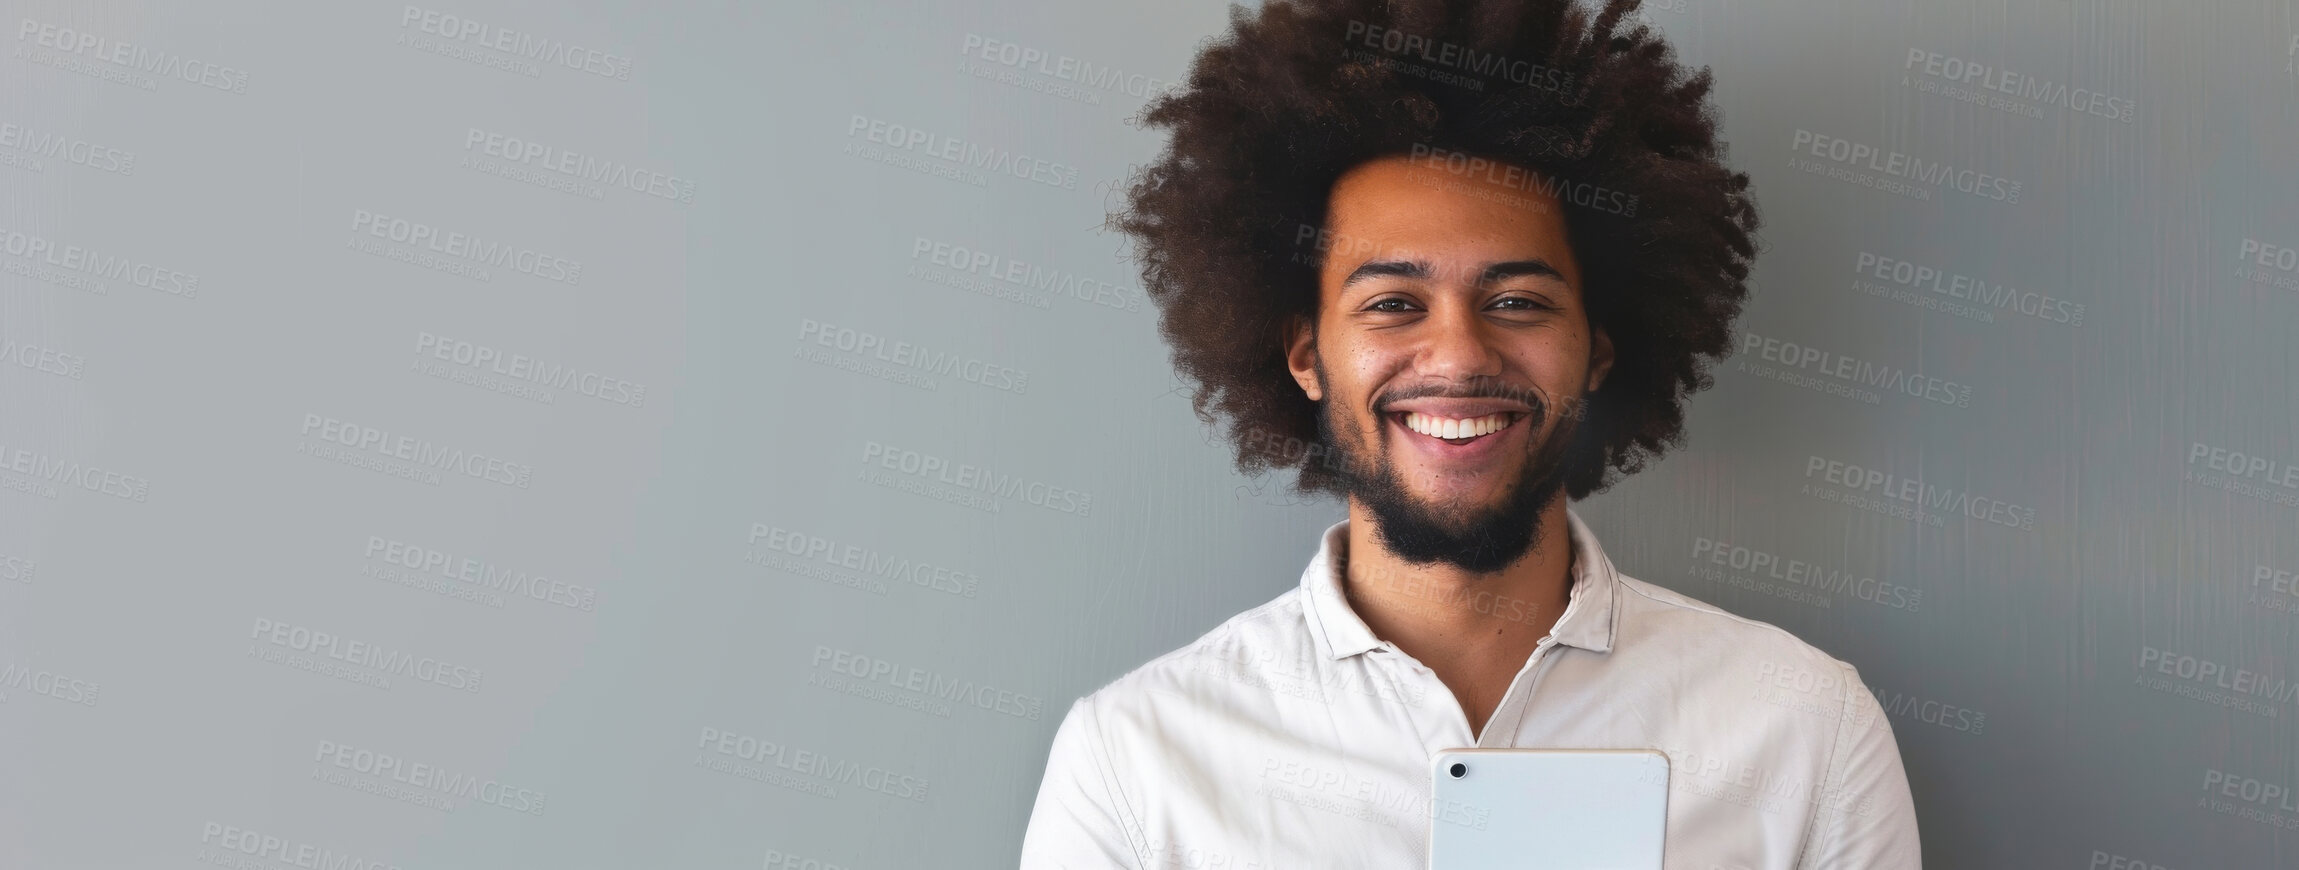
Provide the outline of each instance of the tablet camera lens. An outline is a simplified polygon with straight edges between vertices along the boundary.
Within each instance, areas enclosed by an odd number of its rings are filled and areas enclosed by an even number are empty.
[[[1453,777],[1460,778],[1464,776],[1466,771],[1466,764],[1456,763],[1450,766],[1450,772]]]

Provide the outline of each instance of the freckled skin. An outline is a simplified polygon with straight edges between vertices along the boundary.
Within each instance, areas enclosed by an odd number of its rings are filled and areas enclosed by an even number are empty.
[[[1431,668],[1452,691],[1478,734],[1511,680],[1567,603],[1571,553],[1564,498],[1550,496],[1521,522],[1508,512],[1514,494],[1524,508],[1541,493],[1517,491],[1554,469],[1581,399],[1600,385],[1614,358],[1610,339],[1589,322],[1560,204],[1529,186],[1509,186],[1492,174],[1456,175],[1439,163],[1396,156],[1369,161],[1340,176],[1329,194],[1327,229],[1333,240],[1319,271],[1320,303],[1315,322],[1295,322],[1286,346],[1288,367],[1308,398],[1321,403],[1338,450],[1351,464],[1387,473],[1401,490],[1395,496],[1450,534],[1477,535],[1482,527],[1531,527],[1529,547],[1495,570],[1471,570],[1446,561],[1409,562],[1384,547],[1375,511],[1353,490],[1347,588],[1354,607],[1375,633]],[[1472,464],[1435,458],[1405,442],[1414,436],[1384,417],[1379,408],[1402,393],[1424,396],[1491,396],[1497,392],[1537,396],[1548,412],[1524,435],[1523,446]],[[1426,264],[1426,277],[1380,273],[1343,284],[1367,261],[1415,261]],[[1560,275],[1523,274],[1480,280],[1493,263],[1542,260]],[[1534,618],[1481,612],[1472,601],[1531,601]]]

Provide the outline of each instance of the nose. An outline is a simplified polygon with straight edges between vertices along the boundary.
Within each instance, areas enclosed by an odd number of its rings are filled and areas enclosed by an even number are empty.
[[[1496,334],[1472,303],[1462,301],[1455,295],[1434,303],[1420,330],[1419,367],[1427,375],[1458,383],[1500,375],[1503,370],[1503,357],[1495,343]]]

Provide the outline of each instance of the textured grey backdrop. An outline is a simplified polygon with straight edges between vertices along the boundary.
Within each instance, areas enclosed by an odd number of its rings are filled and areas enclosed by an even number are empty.
[[[1116,184],[1160,142],[1126,121],[1226,19],[1206,2],[206,4],[7,0],[0,65],[0,867],[1011,867],[1053,730],[1070,700],[1291,586],[1337,505],[1292,502],[1277,481],[1242,479],[1188,408],[1120,240],[1099,228]],[[1744,344],[1695,404],[1689,448],[1581,507],[1623,570],[1788,629],[1860,667],[1893,716],[1933,867],[2250,868],[2299,866],[2299,446],[2293,334],[2299,322],[2299,10],[2290,2],[1664,0],[1644,15],[1715,74],[1732,160],[1752,174],[1767,227]]]

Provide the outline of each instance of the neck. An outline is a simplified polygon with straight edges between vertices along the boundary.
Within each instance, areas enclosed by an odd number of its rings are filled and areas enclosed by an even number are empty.
[[[1344,587],[1350,605],[1376,635],[1426,663],[1489,659],[1502,653],[1501,661],[1520,661],[1550,632],[1569,600],[1573,554],[1565,500],[1561,495],[1542,510],[1538,535],[1525,555],[1496,573],[1476,574],[1446,563],[1412,564],[1400,559],[1380,545],[1375,518],[1360,504],[1351,499]]]

